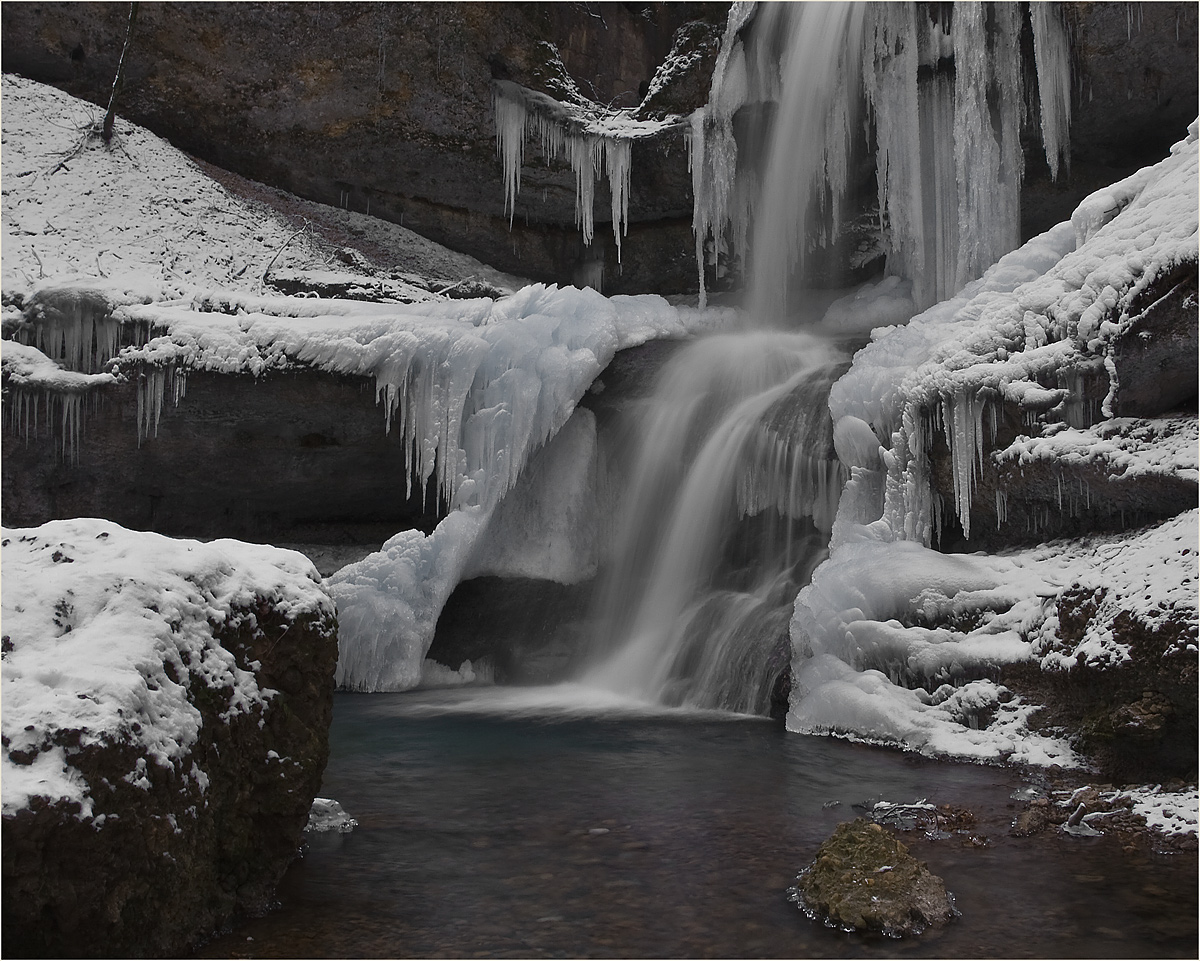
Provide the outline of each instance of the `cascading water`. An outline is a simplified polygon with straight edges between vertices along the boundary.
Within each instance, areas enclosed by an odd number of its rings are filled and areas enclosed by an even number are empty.
[[[774,677],[786,663],[787,626],[792,600],[822,554],[829,529],[843,477],[833,452],[831,422],[821,399],[849,359],[818,337],[802,333],[751,332],[706,338],[684,350],[667,366],[643,421],[618,550],[620,560],[607,588],[600,634],[608,659],[590,671],[584,681],[668,703],[755,713],[767,712]],[[771,669],[772,655],[782,643],[784,658]]]
[[[914,310],[947,298],[1017,243],[1021,152],[1020,8],[1014,4],[734,4],[717,64],[708,106],[693,115],[690,159],[695,199],[694,218],[702,305],[705,262],[731,254],[748,264],[750,320],[757,328],[793,325],[800,305],[787,296],[799,283],[811,283],[819,263],[813,252],[832,249],[863,199],[862,162],[875,147],[876,236],[890,274],[910,279]],[[814,335],[752,332],[702,341],[682,351],[667,368],[643,424],[615,566],[607,587],[596,647],[607,659],[589,670],[584,681],[668,703],[766,714],[793,599],[823,555],[845,474],[833,451],[827,392],[848,359]],[[1034,18],[1039,86],[1057,98],[1041,114],[1053,170],[1067,140],[1058,74],[1066,71],[1061,20],[1044,11]]]

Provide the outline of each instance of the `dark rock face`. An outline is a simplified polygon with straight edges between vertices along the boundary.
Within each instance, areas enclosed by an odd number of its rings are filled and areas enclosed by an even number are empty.
[[[956,914],[942,880],[908,853],[908,848],[879,825],[862,818],[838,826],[833,835],[822,844],[812,865],[800,875],[790,895],[809,916],[844,930],[880,933],[894,937],[918,934],[930,926],[947,923]]]
[[[1182,138],[1196,114],[1198,11],[1194,4],[1164,3],[1117,4],[1072,2],[1063,5],[1073,44],[1072,69],[1073,80],[1070,170],[1052,183],[1039,140],[1032,132],[1025,145],[1026,166],[1022,194],[1022,239],[1027,239],[1068,218],[1076,205],[1090,193],[1162,158],[1173,143]]]
[[[496,683],[524,684],[562,681],[585,650],[585,631],[593,584],[563,585],[551,581],[526,578],[483,576],[460,583],[451,594],[437,622],[434,639],[427,656],[453,669],[459,669],[464,661],[490,663]]]
[[[1117,783],[1174,777],[1195,779],[1197,768],[1198,709],[1196,696],[1197,670],[1195,654],[1186,648],[1195,642],[1197,628],[1193,611],[1176,610],[1151,625],[1127,610],[1117,613],[1109,626],[1116,641],[1129,646],[1130,660],[1119,665],[1101,668],[1078,662],[1068,672],[1043,672],[1023,664],[1004,668],[1001,682],[1048,705],[1036,718],[1039,724],[1079,731],[1079,745],[1105,777]],[[1061,635],[1067,644],[1077,643],[1100,614],[1100,595],[1077,586],[1065,591],[1056,603]]]
[[[78,803],[35,798],[31,806],[3,819],[3,952],[8,956],[174,956],[189,949],[240,913],[257,915],[269,909],[274,890],[295,854],[327,761],[337,643],[333,615],[311,612],[290,620],[262,599],[251,609],[236,612],[214,635],[242,669],[255,672],[259,686],[280,692],[249,711],[222,718],[230,705],[196,679],[188,695],[203,717],[201,737],[172,770],[145,763],[133,746],[121,742],[86,746],[71,754],[80,732],[54,731],[47,735],[67,748],[71,763],[92,786],[93,818],[80,819]],[[123,777],[140,762],[150,783],[146,790]],[[207,775],[206,788],[192,775],[194,764]]]
[[[576,230],[574,173],[563,161],[547,168],[532,145],[511,230],[495,143],[491,82],[503,78],[561,98],[574,87],[601,104],[636,105],[672,44],[675,28],[700,16],[724,21],[722,4],[542,4],[493,3],[185,4],[141,7],[118,112],[207,161],[310,199],[373,213],[511,272],[545,281],[570,282],[577,266],[589,257]],[[127,5],[45,4],[3,11],[3,67],[106,105],[126,31]],[[692,279],[694,265],[676,275],[668,268],[676,245],[690,251],[690,181],[678,135],[635,151],[631,220],[622,273],[614,261],[605,286],[612,292],[680,289]],[[597,185],[596,213],[608,210],[607,187]],[[598,221],[597,238],[609,233],[612,229]]]
[[[1200,329],[1197,324],[1198,296],[1198,264],[1186,262],[1155,280],[1130,308],[1129,313],[1136,318],[1114,345],[1112,355],[1118,379],[1115,413],[1119,416],[1149,417],[1183,406],[1195,412],[1198,387],[1198,372],[1195,360],[1200,353]]]
[[[405,497],[406,460],[398,429],[386,434],[384,412],[376,404],[373,378],[333,375],[307,368],[249,376],[190,371],[185,395],[176,407],[165,401],[157,436],[138,441],[136,380],[100,391],[85,415],[77,462],[63,455],[57,436],[52,444],[43,433],[26,444],[15,430],[6,431],[5,455],[1,463],[5,523],[31,527],[59,517],[102,516],[132,528],[183,536],[228,536],[254,540],[378,545],[399,530],[417,527],[429,532],[438,520],[437,495]]]

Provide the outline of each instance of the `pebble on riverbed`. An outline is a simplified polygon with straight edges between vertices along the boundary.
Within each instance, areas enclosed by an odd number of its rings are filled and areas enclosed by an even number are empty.
[[[892,937],[917,935],[929,927],[944,924],[957,914],[941,879],[929,871],[926,865],[909,854],[906,846],[879,825],[862,818],[838,826],[833,835],[822,844],[813,863],[798,876],[796,885],[789,889],[789,896],[810,918],[847,931],[876,932]]]

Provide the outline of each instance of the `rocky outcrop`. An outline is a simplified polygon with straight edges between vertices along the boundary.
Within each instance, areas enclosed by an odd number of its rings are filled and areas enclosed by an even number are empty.
[[[240,913],[263,913],[298,847],[326,763],[337,645],[333,607],[310,566],[300,555],[223,540],[205,545],[131,532],[105,521],[85,520],[5,532],[4,683],[3,950],[9,956],[168,956],[180,954]],[[52,612],[46,630],[36,630],[42,612]]]
[[[1196,471],[1197,325],[1197,264],[1193,258],[1170,268],[1124,305],[1116,303],[1098,321],[1120,329],[1112,342],[1057,373],[1054,388],[1066,391],[1059,411],[1048,416],[997,397],[994,404],[995,436],[988,436],[978,467],[970,509],[972,547],[1005,545],[1100,530],[1119,530],[1174,516],[1200,496]],[[946,506],[954,503],[954,464],[945,435],[936,433],[930,454],[932,483]],[[959,543],[956,521],[947,510],[942,543],[948,547]]]
[[[598,105],[640,108],[643,117],[685,113],[704,103],[727,4],[651,4],[307,4],[149,5],[140,12],[120,112],[205,160],[301,196],[384,217],[508,271],[543,281],[570,282],[598,258],[604,261],[608,292],[691,290],[695,284],[690,223],[691,187],[681,134],[675,132],[634,147],[630,227],[621,264],[604,230],[587,250],[575,229],[575,176],[564,161],[547,165],[531,143],[514,217],[506,215],[491,107],[492,80],[509,80],[565,101],[576,95]],[[1029,130],[1022,235],[1029,237],[1064,219],[1083,196],[1158,157],[1195,115],[1197,14],[1188,4],[1072,4],[1066,5],[1074,38],[1075,74],[1070,173],[1053,182]],[[8,4],[2,13],[4,67],[105,105],[126,31],[127,8],[120,4]],[[607,187],[600,186],[595,206],[607,210]]]
[[[821,845],[811,866],[801,873],[789,894],[805,913],[827,925],[849,931],[880,933],[892,937],[916,935],[931,926],[946,924],[957,913],[941,879],[929,871],[927,866],[909,854],[906,846],[879,825],[863,818],[839,825],[832,836]]]

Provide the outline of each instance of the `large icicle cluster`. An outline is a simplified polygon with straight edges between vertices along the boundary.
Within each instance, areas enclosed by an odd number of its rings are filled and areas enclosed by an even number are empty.
[[[811,247],[834,241],[841,228],[859,116],[865,106],[876,153],[879,211],[890,273],[911,278],[919,309],[946,298],[1017,244],[1019,184],[1023,173],[1019,133],[1021,104],[1020,7],[1012,4],[957,3],[935,23],[924,4],[734,5],[706,107],[693,116],[691,156],[698,265],[702,291],[706,242],[715,258],[727,252],[751,264],[760,311],[782,310],[787,276]],[[1033,20],[1045,146],[1055,175],[1067,150],[1069,70],[1065,32],[1055,4],[1039,4]],[[768,103],[778,104],[773,121],[749,125],[755,133],[735,141],[733,119],[764,113]],[[747,245],[750,220],[754,221],[754,246]],[[954,71],[939,68],[952,58]]]
[[[506,210],[512,223],[519,194],[526,139],[534,139],[547,165],[563,155],[574,172],[576,184],[575,222],[588,246],[594,238],[594,189],[599,176],[606,175],[611,201],[610,217],[619,261],[622,238],[627,231],[630,188],[631,148],[633,140],[650,136],[672,125],[674,121],[639,121],[632,118],[632,110],[606,110],[597,105],[585,106],[567,104],[509,81],[496,81],[492,87],[498,154],[502,162]]]

